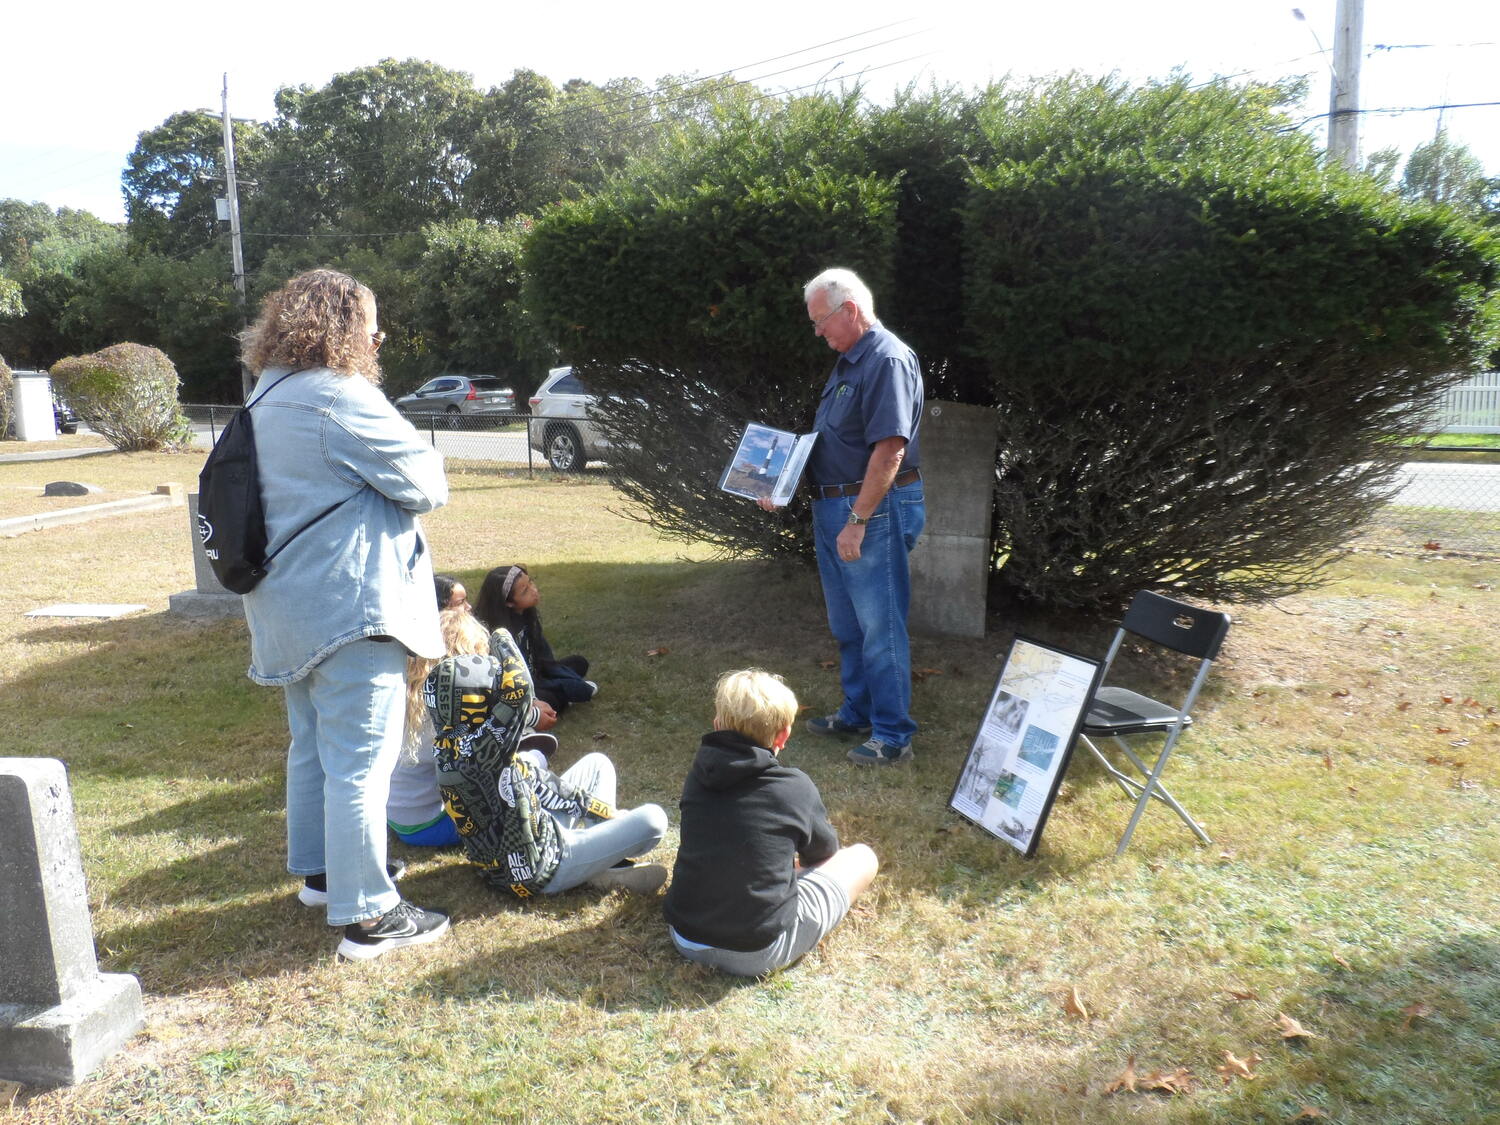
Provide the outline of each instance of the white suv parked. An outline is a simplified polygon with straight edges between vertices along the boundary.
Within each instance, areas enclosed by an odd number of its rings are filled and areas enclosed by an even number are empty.
[[[598,400],[573,373],[571,366],[552,368],[529,402],[533,418],[528,424],[530,445],[544,456],[554,470],[566,472],[582,469],[588,461],[606,459],[610,446],[587,416],[588,408]]]

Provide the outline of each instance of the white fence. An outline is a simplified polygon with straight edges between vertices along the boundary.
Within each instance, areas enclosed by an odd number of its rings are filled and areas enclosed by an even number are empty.
[[[1500,434],[1500,372],[1490,372],[1475,377],[1447,391],[1439,401],[1434,411],[1434,428],[1440,432],[1466,434]]]

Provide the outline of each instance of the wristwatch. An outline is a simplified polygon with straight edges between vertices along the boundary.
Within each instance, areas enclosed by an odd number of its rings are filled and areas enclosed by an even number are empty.
[[[847,523],[854,525],[864,525],[869,522],[869,518],[860,516],[851,508],[849,513]]]

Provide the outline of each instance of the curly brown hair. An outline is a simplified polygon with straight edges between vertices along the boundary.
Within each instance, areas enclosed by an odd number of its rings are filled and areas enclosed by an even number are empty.
[[[242,360],[255,373],[275,365],[297,368],[325,367],[342,374],[361,376],[378,386],[382,376],[377,357],[378,346],[371,334],[364,298],[367,294],[373,303],[373,292],[350,276],[330,269],[315,269],[299,275],[265,298],[258,320],[242,337]]]

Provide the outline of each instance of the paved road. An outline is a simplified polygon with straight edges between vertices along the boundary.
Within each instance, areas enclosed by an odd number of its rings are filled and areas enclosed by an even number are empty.
[[[1401,471],[1402,485],[1392,503],[1398,506],[1451,509],[1473,511],[1500,512],[1500,465],[1448,463],[1407,463]]]
[[[1405,465],[1401,473],[1401,486],[1393,503],[1400,506],[1442,508],[1472,511],[1500,512],[1500,465],[1416,462]],[[448,458],[526,465],[528,460],[525,434],[453,431],[438,428],[432,431],[437,446]],[[198,444],[206,449],[209,445],[208,426],[194,426]],[[546,467],[545,460],[533,451],[532,463],[538,470]]]

